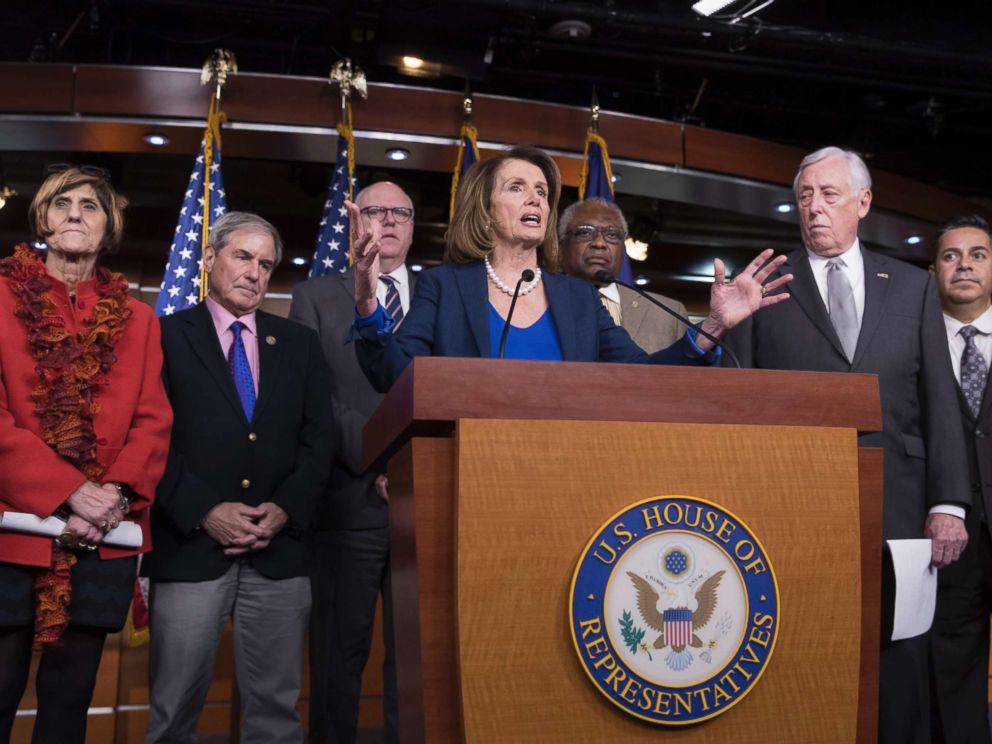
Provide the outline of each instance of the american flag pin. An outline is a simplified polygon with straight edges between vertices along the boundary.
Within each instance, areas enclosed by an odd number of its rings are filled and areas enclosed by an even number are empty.
[[[277,341],[275,337],[271,335],[267,335],[269,336],[266,336],[265,340],[268,345],[272,346],[276,345]]]
[[[878,272],[877,277],[885,279],[888,279],[889,277],[890,276],[886,273],[879,273]]]

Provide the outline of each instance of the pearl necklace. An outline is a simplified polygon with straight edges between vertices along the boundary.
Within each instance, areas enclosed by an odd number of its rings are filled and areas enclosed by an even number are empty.
[[[488,256],[485,256],[484,261],[487,274],[491,282],[499,289],[511,297],[514,295],[514,287],[509,286],[497,275],[490,262]],[[524,296],[534,290],[541,281],[541,269],[536,266],[534,270],[535,278],[531,282],[523,285],[518,296]]]

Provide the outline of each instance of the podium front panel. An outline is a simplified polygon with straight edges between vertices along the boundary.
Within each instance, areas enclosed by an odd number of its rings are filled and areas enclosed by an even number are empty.
[[[579,742],[675,740],[700,743],[788,741],[797,744],[856,742],[861,641],[861,550],[858,457],[855,431],[848,429],[693,424],[461,419],[456,431],[455,586],[457,664],[464,740],[470,744],[533,742],[571,744]],[[569,624],[569,593],[575,565],[592,534],[615,513],[633,503],[661,495],[682,495],[711,501],[738,516],[760,539],[778,579],[777,645],[762,675],[749,694],[723,713],[698,724],[676,727],[647,723],[618,708],[595,687],[580,662]]]

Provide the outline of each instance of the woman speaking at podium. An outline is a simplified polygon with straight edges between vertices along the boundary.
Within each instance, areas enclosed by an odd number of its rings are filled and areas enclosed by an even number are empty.
[[[784,255],[773,259],[771,250],[762,251],[731,283],[726,283],[723,261],[715,260],[710,315],[669,347],[648,356],[623,329],[615,325],[591,284],[561,273],[556,224],[561,187],[560,171],[551,157],[535,147],[516,146],[475,164],[462,179],[446,241],[445,264],[421,275],[407,315],[394,320],[376,300],[380,225],[348,201],[356,301],[355,334],[359,362],[375,389],[385,393],[414,357],[423,355],[694,365],[714,365],[721,353],[713,342],[759,309],[788,299],[788,292],[774,293],[793,278],[789,274],[766,283],[767,278],[785,261]]]

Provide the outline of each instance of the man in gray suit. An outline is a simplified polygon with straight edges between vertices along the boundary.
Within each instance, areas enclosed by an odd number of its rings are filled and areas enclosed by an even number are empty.
[[[871,373],[879,376],[884,431],[859,437],[859,445],[884,449],[884,498],[883,535],[885,539],[932,537],[932,562],[939,568],[956,561],[967,539],[960,509],[971,504],[963,437],[957,410],[955,384],[947,358],[947,342],[933,281],[928,273],[910,265],[863,249],[858,239],[858,224],[869,212],[872,197],[870,176],[864,162],[854,153],[829,146],[804,158],[794,181],[804,247],[792,253],[779,272],[795,274],[788,290],[792,298],[755,315],[732,332],[727,340],[745,366],[773,369]],[[930,742],[927,635],[896,642],[882,638],[880,673],[880,744],[901,744]]]
[[[355,312],[354,281],[351,271],[306,281],[295,289],[289,318],[317,330],[331,375],[331,390],[335,411],[335,456],[329,484],[318,513],[312,578],[313,604],[310,635],[310,744],[351,744],[356,738],[362,671],[369,655],[377,597],[383,596],[383,633],[386,652],[383,671],[386,742],[397,742],[397,705],[389,563],[388,495],[386,476],[362,470],[362,429],[381,399],[358,366],[354,346],[348,340]],[[413,207],[409,196],[396,184],[381,181],[362,190],[354,200],[363,215],[382,224],[379,287],[379,301],[398,321],[409,310],[413,276],[404,263],[414,235]]]
[[[937,231],[936,252],[932,268],[944,313],[947,342],[958,389],[959,415],[966,442],[973,503],[966,517],[968,543],[959,561],[939,572],[937,605],[931,640],[935,686],[944,744],[990,744],[988,696],[990,617],[992,613],[992,541],[990,537],[989,515],[992,504],[992,402],[988,389],[988,373],[992,360],[992,232],[987,222],[977,215],[962,215],[947,222]],[[947,416],[955,419],[955,411],[947,411]]]
[[[615,276],[619,276],[628,229],[626,219],[617,205],[604,199],[595,198],[571,204],[559,219],[559,233],[564,272],[598,285],[601,300],[617,324],[626,329],[636,344],[649,353],[668,347],[684,335],[685,329],[678,320],[630,290],[616,284],[602,285],[594,279],[597,271],[606,270]],[[686,316],[684,304],[653,293],[655,298],[681,315]]]

